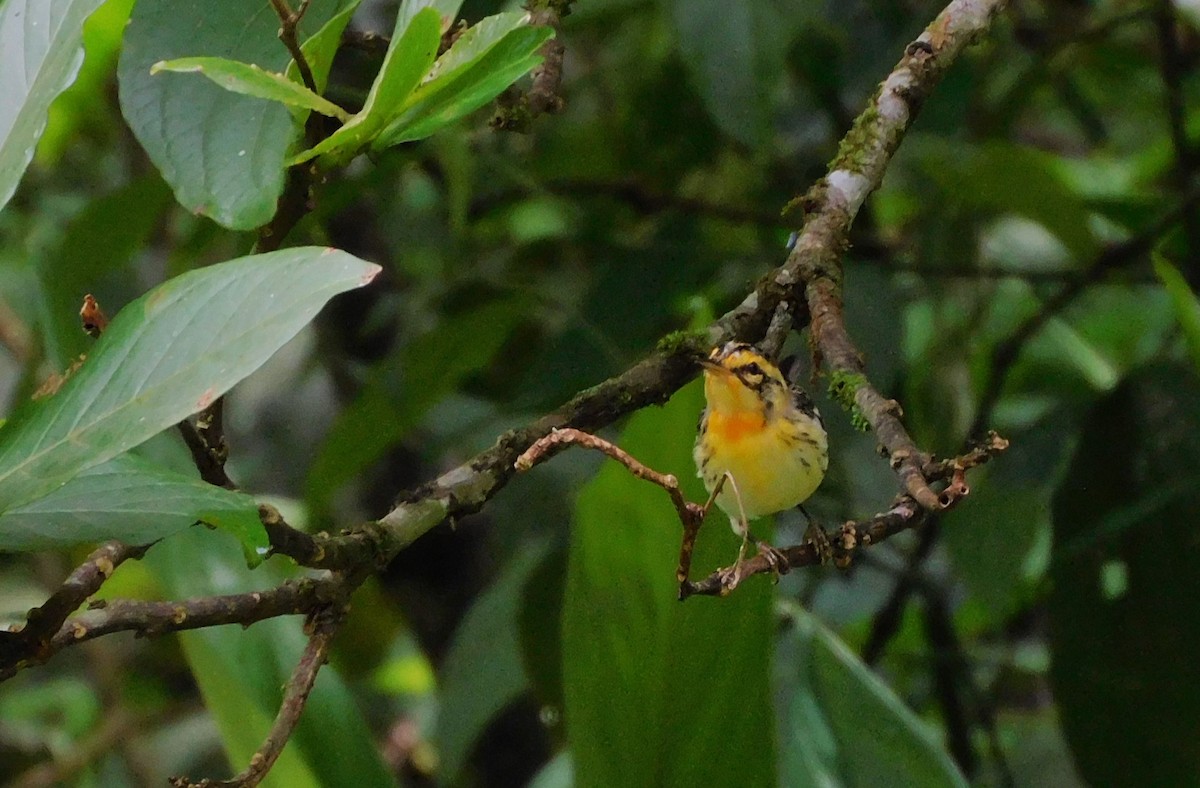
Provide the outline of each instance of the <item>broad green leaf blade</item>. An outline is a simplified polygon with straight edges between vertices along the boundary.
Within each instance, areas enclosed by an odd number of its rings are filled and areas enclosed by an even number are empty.
[[[1200,543],[1196,538],[1196,514],[1200,509],[1200,386],[1183,364],[1157,364],[1138,371],[1097,404],[1084,421],[1080,445],[1054,498],[1054,536],[1048,602],[1052,661],[1050,674],[1064,732],[1082,778],[1091,785],[1194,785],[1200,756],[1200,574],[1194,570],[1200,558]]]
[[[784,783],[791,786],[819,786],[835,784],[849,788],[894,785],[946,786],[953,788],[965,788],[967,783],[931,729],[838,638],[798,605],[787,606],[795,628],[784,637],[793,640],[787,657],[792,661],[779,667],[781,674],[799,669],[800,675],[785,715],[792,717],[783,738],[789,772],[783,775]]]
[[[1161,254],[1155,253],[1152,258],[1156,273],[1169,295],[1178,321],[1183,332],[1195,369],[1200,372],[1200,302],[1176,267],[1166,260]]]
[[[441,22],[441,31],[447,30],[454,21],[464,0],[401,0],[396,30],[406,30],[409,23],[417,14],[425,8],[432,8],[438,12]]]
[[[83,543],[117,539],[134,544],[146,544],[202,521],[232,533],[251,548],[268,546],[258,515],[256,502],[250,496],[210,485],[193,476],[177,473],[132,455],[121,455],[103,464],[84,471],[48,495],[0,514],[0,551],[25,551],[65,547]]]
[[[270,221],[283,188],[286,154],[300,131],[300,122],[283,106],[232,93],[183,74],[150,75],[150,67],[158,61],[191,56],[214,56],[258,65],[272,71],[282,71],[291,59],[277,37],[279,21],[268,5],[237,0],[208,0],[202,3],[138,2],[131,17],[118,69],[121,110],[131,129],[174,191],[178,201],[192,212],[203,214],[232,229],[252,229]],[[325,24],[343,6],[342,2],[313,3],[299,25],[302,40]]]
[[[392,120],[374,143],[376,149],[428,137],[438,129],[463,117],[494,98],[515,81],[541,62],[538,50],[544,42],[553,36],[553,30],[545,27],[529,27],[527,14],[511,12],[486,18],[466,32],[434,65],[426,82],[414,91],[402,111]]]
[[[608,460],[577,501],[568,566],[563,625],[563,670],[567,732],[578,786],[659,785],[775,785],[775,736],[770,698],[771,600],[774,592],[768,578],[753,578],[725,599],[698,598],[678,603],[675,576],[681,527],[665,491],[632,476],[625,468]],[[677,475],[693,501],[704,497],[690,456],[703,392],[695,383],[682,390],[662,409],[646,409],[634,415],[617,443],[652,468]],[[702,528],[693,570],[697,575],[731,563],[739,545],[723,516],[716,515]]]
[[[281,74],[264,70],[253,64],[248,64],[217,57],[187,57],[155,63],[151,68],[152,75],[163,72],[186,73],[199,73],[226,90],[239,94],[273,101],[289,106],[312,110],[345,121],[349,119],[349,113],[327,100]]]
[[[440,670],[441,688],[436,740],[439,754],[442,782],[455,785],[463,782],[461,771],[466,764],[471,748],[490,720],[529,686],[523,665],[519,634],[519,619],[523,586],[547,552],[548,542],[544,539],[538,543],[522,547],[494,583],[476,601],[461,622]]]
[[[765,140],[769,131],[771,100],[775,85],[783,71],[787,40],[779,33],[790,13],[778,10],[770,0],[750,0],[730,4],[722,0],[666,0],[669,16],[674,27],[683,59],[707,111],[722,131],[744,144],[757,145]]]
[[[342,10],[337,13],[315,34],[301,44],[301,50],[308,64],[318,91],[324,92],[335,55],[341,44],[342,35],[362,0],[345,0]],[[288,63],[286,74],[289,79],[302,85],[302,79],[294,59]]]
[[[79,140],[81,134],[89,133],[116,120],[116,111],[108,98],[108,89],[120,50],[122,36],[135,0],[104,0],[83,25],[82,45],[84,52],[83,62],[72,84],[50,104],[46,126],[38,142],[34,162],[49,168],[57,166],[70,144]]]
[[[79,473],[128,450],[189,415],[199,411],[261,365],[316,314],[331,296],[368,283],[380,269],[338,250],[303,247],[239,259],[184,274],[157,287],[122,310],[110,324],[83,365],[54,396],[28,404],[0,431],[0,512],[47,494]]]
[[[283,687],[305,644],[302,617],[294,616],[263,621],[249,628],[221,627],[182,633],[178,636],[205,702],[220,731],[233,773],[243,768],[263,740],[278,709]],[[350,690],[333,664],[323,666],[292,738],[262,784],[274,788],[297,788],[346,785],[358,788],[390,788],[395,782],[380,759],[374,738]],[[153,571],[168,598],[185,598],[263,590],[297,574],[297,569],[280,560],[270,560],[251,572],[239,552],[231,542],[203,529],[193,529],[177,534],[155,546],[143,560]]]
[[[482,369],[498,351],[527,312],[526,302],[515,298],[486,304],[469,312],[447,318],[444,324],[415,340],[401,352],[399,362],[389,361],[374,371],[360,396],[337,417],[310,468],[306,483],[307,497],[315,510],[322,511],[328,504],[332,494],[367,468],[418,425],[422,416],[472,373]],[[397,387],[389,385],[388,374],[396,365],[405,382]]]
[[[81,45],[83,21],[101,4],[101,0],[7,0],[0,4],[0,108],[0,209],[9,201],[34,154],[38,140],[45,128],[50,103],[74,80],[83,60]]]
[[[401,34],[399,19],[389,48],[362,110],[326,139],[292,159],[291,164],[301,163],[317,156],[328,156],[328,164],[335,166],[347,162],[369,144],[395,113],[403,101],[411,94],[434,61],[440,39],[440,19],[435,9],[427,8],[417,13]]]

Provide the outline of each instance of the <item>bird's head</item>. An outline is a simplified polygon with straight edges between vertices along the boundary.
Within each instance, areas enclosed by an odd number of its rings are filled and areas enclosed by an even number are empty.
[[[706,399],[710,408],[725,413],[742,413],[759,412],[765,415],[775,408],[782,408],[789,400],[789,385],[781,370],[748,343],[730,342],[713,349],[708,358],[700,362],[704,371]]]

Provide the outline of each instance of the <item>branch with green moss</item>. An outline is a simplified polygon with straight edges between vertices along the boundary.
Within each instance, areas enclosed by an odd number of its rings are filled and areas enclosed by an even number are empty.
[[[529,425],[503,434],[492,448],[400,498],[394,508],[378,522],[319,544],[323,557],[337,552],[344,561],[385,561],[439,523],[477,511],[512,478],[514,461],[528,448],[555,429],[569,427],[591,432],[647,405],[661,404],[698,373],[697,358],[714,346],[732,339],[755,341],[762,337],[779,303],[792,301],[802,324],[806,306],[815,348],[825,370],[833,379],[852,384],[852,401],[875,434],[900,478],[902,489],[928,511],[942,508],[922,471],[930,456],[916,447],[901,421],[898,403],[879,394],[869,383],[862,358],[845,329],[842,307],[841,260],[851,224],[869,193],[879,185],[892,156],[920,106],[963,50],[984,33],[1005,0],[953,0],[909,47],[855,123],[826,176],[800,201],[806,210],[804,226],[785,263],[761,279],[751,294],[738,306],[701,331],[670,335],[654,353],[624,373],[581,393],[555,411]],[[289,554],[286,545],[276,544],[276,551]]]
[[[763,337],[781,302],[790,304],[798,325],[810,324],[816,356],[843,398],[874,432],[899,475],[903,495],[887,513],[832,535],[846,553],[848,537],[864,544],[921,521],[927,513],[953,504],[965,491],[965,461],[942,468],[916,447],[900,420],[900,407],[871,387],[863,359],[844,328],[840,263],[850,226],[867,196],[878,186],[897,146],[923,101],[963,49],[985,31],[1005,0],[953,0],[906,52],[849,132],[827,174],[798,203],[804,210],[804,225],[785,263],[762,278],[743,302],[704,330],[667,336],[656,351],[623,373],[578,394],[555,411],[526,426],[502,434],[491,448],[402,497],[382,519],[333,536],[310,536],[293,529],[268,508],[260,512],[274,551],[309,567],[351,570],[321,579],[288,583],[268,592],[192,600],[185,603],[113,603],[62,621],[47,645],[33,659],[39,661],[68,646],[118,630],[151,634],[225,623],[249,623],[265,617],[312,611],[329,603],[328,593],[343,599],[373,568],[382,566],[413,541],[442,522],[478,511],[513,477],[518,456],[559,427],[594,431],[648,405],[662,404],[698,373],[698,360],[712,347],[733,339],[755,341]],[[309,206],[306,173],[293,169],[286,198],[274,220],[260,232],[259,251],[276,246]],[[284,739],[301,707],[334,626],[330,627],[296,671],[294,694],[278,720]],[[948,471],[949,482],[940,495],[930,488],[930,480]],[[694,585],[693,593],[709,593],[707,580]],[[6,666],[14,673],[31,662],[27,659]],[[802,565],[807,558],[788,555],[793,565]],[[262,751],[269,755],[274,739]]]

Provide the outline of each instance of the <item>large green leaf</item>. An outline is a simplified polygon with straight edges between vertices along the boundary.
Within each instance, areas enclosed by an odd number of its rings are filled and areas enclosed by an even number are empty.
[[[0,551],[26,551],[116,539],[135,544],[146,544],[202,521],[231,532],[252,549],[268,546],[253,497],[207,484],[194,476],[173,472],[132,455],[123,455],[84,471],[48,495],[0,514]]]
[[[254,65],[217,57],[185,57],[156,63],[151,69],[152,75],[164,72],[181,73],[198,73],[230,92],[277,102],[288,106],[311,110],[345,121],[349,119],[349,113],[282,74],[265,70]]]
[[[740,142],[752,145],[762,143],[768,135],[772,94],[784,66],[785,42],[780,34],[789,26],[780,22],[789,18],[787,13],[781,13],[773,0],[747,0],[733,4],[720,0],[664,0],[684,60],[708,112],[724,132]]]
[[[37,142],[45,127],[50,104],[75,78],[83,59],[81,45],[83,22],[100,4],[102,0],[8,0],[0,4],[0,107],[0,209],[9,201],[34,153]]]
[[[233,771],[243,769],[264,738],[277,711],[285,684],[305,643],[300,616],[262,621],[249,628],[221,627],[180,633],[180,641],[205,703],[220,732]],[[262,784],[276,788],[349,785],[364,788],[381,788],[395,784],[380,758],[372,735],[350,690],[332,664],[322,668],[296,730],[281,757]],[[154,547],[144,558],[171,599],[244,592],[269,588],[297,571],[275,559],[250,572],[235,546],[200,528],[177,534]]]
[[[1184,365],[1162,365],[1140,370],[1100,402],[1085,420],[1081,443],[1054,500],[1054,536],[1049,603],[1052,658],[1051,676],[1065,734],[1083,779],[1093,785],[1196,785],[1200,768],[1200,584],[1197,515],[1200,505],[1200,387]]]
[[[536,50],[554,34],[550,28],[528,26],[528,15],[510,11],[487,18],[465,32],[434,65],[427,80],[413,93],[403,109],[380,135],[373,147],[380,148],[429,136],[436,130],[465,116],[496,96],[518,78],[542,61]]]
[[[770,699],[771,603],[773,589],[767,577],[752,578],[725,599],[697,598],[678,603],[675,575],[681,526],[664,491],[634,477],[617,463],[607,462],[578,498],[569,559],[563,623],[563,670],[567,729],[578,785],[775,785],[775,737]],[[703,496],[691,459],[697,415],[702,405],[701,386],[694,384],[679,392],[664,408],[640,411],[630,421],[617,443],[653,468],[677,475],[693,499]],[[702,530],[693,571],[700,573],[732,562],[738,542],[719,513]]]
[[[440,17],[442,31],[447,30],[454,21],[464,0],[402,0],[399,6],[397,27],[403,30],[415,15],[425,8],[432,8],[437,11]]]
[[[258,367],[299,330],[333,295],[368,283],[380,268],[337,250],[303,247],[239,259],[188,273],[164,283],[127,306],[113,320],[86,361],[54,396],[26,405],[0,432],[0,512],[50,492],[82,471],[105,462],[204,407]]]
[[[340,11],[336,14],[310,38],[302,43],[301,49],[312,73],[318,92],[323,92],[327,84],[329,73],[332,68],[334,58],[341,44],[342,35],[362,0],[344,0]],[[294,59],[288,65],[286,73],[288,78],[298,83],[303,82]]]
[[[793,626],[782,641],[778,669],[782,699],[782,783],[797,788],[835,785],[867,788],[881,785],[966,786],[965,780],[931,730],[834,634],[797,605],[788,607]]]
[[[284,184],[285,156],[300,127],[284,106],[241,96],[185,75],[149,73],[153,63],[180,57],[213,56],[254,64],[272,71],[282,71],[291,61],[286,49],[278,40],[279,19],[266,4],[236,0],[208,0],[203,3],[138,2],[132,14],[118,68],[121,108],[128,124],[185,207],[233,229],[250,229],[269,222]],[[313,3],[301,22],[302,39],[321,28],[343,6],[342,2]]]
[[[523,668],[519,632],[519,620],[523,586],[547,552],[548,543],[544,540],[522,548],[488,590],[478,598],[461,622],[440,671],[442,681],[436,737],[443,780],[450,784],[458,784],[471,747],[491,719],[529,687],[529,681]]]
[[[329,165],[344,164],[360,152],[383,129],[428,71],[436,55],[441,33],[440,18],[436,10],[427,7],[419,12],[409,21],[399,17],[386,55],[361,111],[330,136],[293,159],[292,163],[301,163],[317,156],[327,156]]]

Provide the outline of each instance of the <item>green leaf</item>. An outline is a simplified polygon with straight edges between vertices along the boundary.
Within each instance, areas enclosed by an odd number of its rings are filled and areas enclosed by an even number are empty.
[[[0,430],[0,512],[49,493],[82,471],[111,459],[204,407],[258,367],[299,330],[333,295],[368,283],[380,269],[337,250],[305,247],[248,257],[193,271],[164,283],[121,310],[98,341],[88,359],[55,395],[27,405]]]
[[[305,644],[302,617],[295,616],[262,621],[247,629],[239,627],[218,627],[182,633],[178,636],[205,703],[220,732],[233,771],[243,769],[264,738],[279,707],[283,688]],[[292,788],[351,785],[361,788],[387,788],[396,784],[381,761],[373,736],[351,691],[332,663],[321,670],[293,736],[262,784],[271,788]],[[297,574],[297,570],[283,561],[270,560],[251,572],[233,544],[203,529],[192,529],[168,538],[148,552],[144,560],[162,584],[167,597],[176,599],[263,590]]]
[[[463,0],[402,0],[398,13],[397,29],[404,30],[413,18],[421,11],[426,8],[431,8],[437,11],[440,17],[442,31],[447,30],[458,15],[459,10],[463,4]]]
[[[678,603],[675,576],[681,528],[667,494],[610,460],[579,495],[570,551],[563,621],[563,670],[567,730],[578,786],[655,785],[775,785],[774,729],[769,687],[772,587],[768,578],[753,578],[725,599],[698,598]],[[680,391],[665,407],[635,413],[617,443],[652,468],[677,475],[692,500],[704,498],[690,455],[703,393],[696,383]],[[719,514],[702,527],[693,572],[702,573],[732,562],[739,543]]]
[[[0,104],[0,210],[9,201],[34,154],[37,143],[46,126],[48,110],[53,100],[72,83],[84,58],[80,47],[84,22],[100,4],[102,0],[7,0],[0,4],[0,96],[4,97]]]
[[[257,66],[217,57],[186,57],[167,61],[159,61],[150,68],[153,75],[164,72],[185,73],[199,73],[226,90],[239,94],[278,102],[288,106],[310,109],[346,122],[351,115],[336,105],[282,74],[263,70]]]
[[[427,80],[413,92],[402,112],[394,117],[372,145],[376,149],[428,137],[437,130],[469,114],[497,96],[516,80],[541,62],[538,50],[544,42],[553,36],[552,28],[528,26],[528,14],[509,12],[486,18],[465,32],[434,65]]]
[[[778,670],[783,690],[782,784],[795,787],[839,785],[850,788],[886,785],[964,786],[968,785],[933,733],[839,638],[797,605],[787,606],[794,626],[782,639]]]
[[[440,40],[440,19],[436,10],[427,7],[416,14],[406,28],[402,28],[399,18],[388,50],[362,110],[326,139],[292,159],[291,164],[301,163],[317,156],[327,156],[329,164],[335,166],[349,161],[370,143],[395,113],[403,101],[409,96],[433,63]]]
[[[1200,753],[1200,641],[1200,542],[1194,537],[1200,502],[1200,386],[1184,365],[1160,364],[1138,371],[1097,404],[1087,416],[1078,450],[1054,499],[1054,537],[1048,605],[1052,659],[1050,675],[1065,734],[1083,779],[1093,785],[1195,785]]]
[[[759,145],[766,139],[770,126],[771,100],[775,85],[784,69],[785,42],[780,35],[781,19],[788,19],[768,0],[728,3],[721,0],[665,0],[683,58],[705,107],[722,131],[746,145]]]
[[[256,64],[269,71],[283,71],[291,58],[278,39],[279,19],[266,5],[238,0],[208,0],[203,3],[136,3],[126,34],[118,70],[121,109],[126,121],[181,203],[191,212],[206,215],[230,229],[248,230],[269,222],[283,188],[286,155],[303,124],[283,106],[236,94],[183,75],[152,75],[149,68],[158,61],[191,56],[209,56]],[[344,2],[313,3],[299,25],[302,40],[321,27],[343,6]]]
[[[79,141],[80,136],[117,121],[117,111],[108,98],[110,83],[120,51],[122,37],[135,0],[104,0],[83,25],[84,60],[73,83],[54,100],[49,109],[47,123],[38,143],[35,162],[48,168],[57,167],[69,145]]]
[[[925,151],[929,173],[942,185],[948,199],[966,204],[986,214],[1010,213],[1025,217],[1042,225],[1066,247],[1077,262],[1088,262],[1096,255],[1098,245],[1091,228],[1089,213],[1081,195],[1071,188],[1061,173],[1056,156],[1026,147],[1019,147],[1010,143],[994,142],[979,146],[947,148],[942,139]]]
[[[301,49],[312,73],[318,92],[324,92],[333,63],[334,58],[341,44],[342,35],[362,0],[344,0],[342,9],[336,14],[310,38],[301,44]],[[296,64],[294,60],[288,63],[286,73],[288,79],[299,84],[304,84]]]
[[[504,300],[484,305],[475,310],[447,319],[444,325],[418,338],[403,350],[396,366],[405,379],[398,392],[389,380],[390,367],[385,364],[373,373],[359,398],[341,413],[330,430],[308,473],[306,491],[311,504],[319,511],[327,505],[332,494],[370,465],[415,427],[428,410],[452,391],[464,378],[480,369],[496,354],[526,313],[524,301]]]
[[[488,590],[477,599],[456,630],[453,642],[441,667],[441,689],[436,737],[442,780],[449,784],[459,784],[473,744],[496,714],[525,691],[529,684],[523,665],[519,637],[519,618],[524,584],[547,552],[548,542],[543,541],[522,547]]]
[[[135,544],[146,544],[202,521],[228,531],[252,549],[268,547],[266,537],[257,515],[257,504],[250,496],[210,485],[197,478],[171,471],[132,455],[123,455],[84,471],[48,495],[0,514],[0,551],[29,551],[116,539]]]
[[[1170,296],[1172,305],[1188,346],[1196,370],[1200,372],[1200,302],[1176,267],[1169,262],[1160,254],[1156,252],[1151,256],[1156,273]]]

